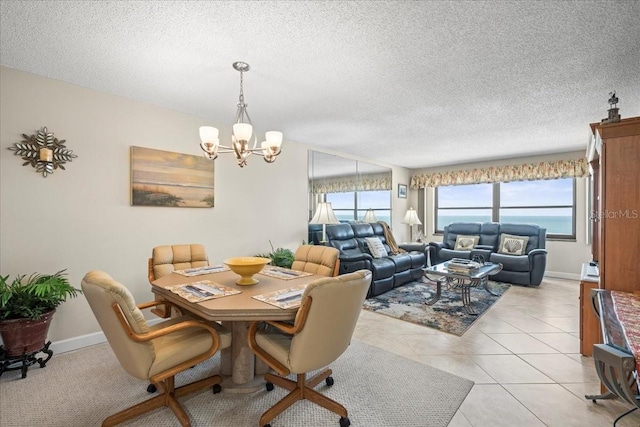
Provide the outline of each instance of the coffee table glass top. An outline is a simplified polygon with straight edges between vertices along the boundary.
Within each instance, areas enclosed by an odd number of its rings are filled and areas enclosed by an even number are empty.
[[[424,270],[426,274],[433,274],[443,276],[452,276],[473,279],[481,279],[489,275],[499,272],[502,268],[501,264],[487,262],[472,273],[468,274],[450,271],[447,268],[449,261],[445,261],[445,262],[429,267]]]

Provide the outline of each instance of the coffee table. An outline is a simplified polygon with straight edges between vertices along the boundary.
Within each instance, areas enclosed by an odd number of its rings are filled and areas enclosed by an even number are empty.
[[[450,289],[460,289],[462,302],[467,313],[471,315],[478,315],[479,313],[471,306],[470,289],[473,287],[483,286],[487,292],[493,295],[497,295],[488,289],[488,277],[501,271],[503,267],[501,263],[494,263],[486,262],[472,273],[466,274],[449,271],[447,268],[449,261],[447,261],[424,269],[424,274],[428,279],[436,282],[436,295],[430,299],[425,301],[425,304],[432,305],[440,299],[441,295],[442,285],[446,285]],[[436,278],[428,277],[431,276]]]

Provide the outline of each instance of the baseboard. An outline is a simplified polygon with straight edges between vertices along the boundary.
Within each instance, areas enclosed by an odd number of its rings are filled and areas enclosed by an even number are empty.
[[[53,342],[49,348],[54,352],[54,355],[76,350],[86,347],[106,342],[106,338],[103,331],[98,332]],[[146,321],[149,326],[164,320],[161,317]]]
[[[576,280],[579,281],[580,279],[580,274],[562,272],[546,271],[544,275],[544,277],[556,278],[572,280]]]

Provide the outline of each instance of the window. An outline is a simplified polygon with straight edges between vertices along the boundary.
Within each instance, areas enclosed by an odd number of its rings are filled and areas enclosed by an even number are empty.
[[[366,212],[369,208],[373,209],[378,220],[387,222],[390,225],[391,207],[391,192],[388,190],[379,190],[375,191],[364,191],[348,192],[326,193],[326,201],[331,203],[334,213],[339,220],[344,221],[349,221],[362,220]]]
[[[436,232],[442,232],[445,225],[459,221],[482,222],[489,221],[515,223],[534,223],[546,228],[548,237],[560,239],[575,239],[575,178],[564,178],[551,180],[519,181],[504,183],[445,186],[437,187],[435,194],[436,201],[435,210]]]

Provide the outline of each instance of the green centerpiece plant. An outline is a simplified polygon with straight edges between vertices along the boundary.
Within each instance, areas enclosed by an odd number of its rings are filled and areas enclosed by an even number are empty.
[[[269,242],[272,250],[269,254],[259,254],[255,256],[262,257],[271,259],[271,265],[277,266],[285,268],[291,268],[294,260],[294,254],[291,250],[284,248],[276,248],[275,250],[270,240]]]

